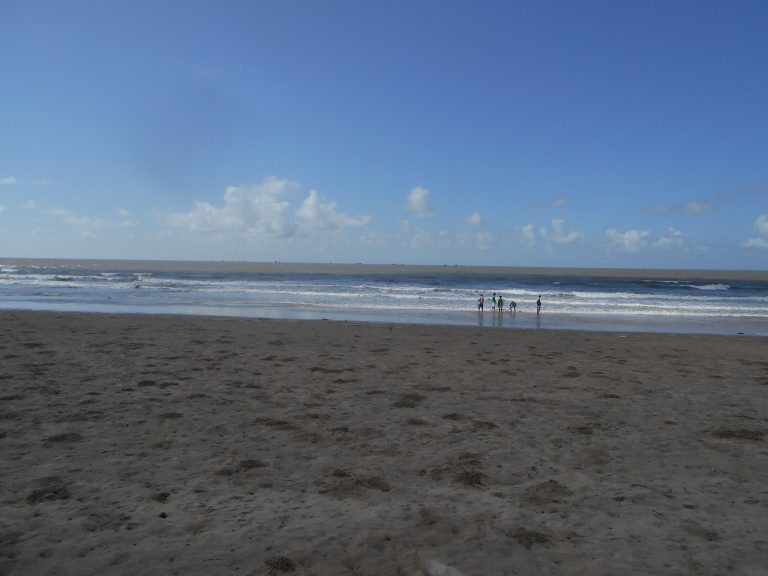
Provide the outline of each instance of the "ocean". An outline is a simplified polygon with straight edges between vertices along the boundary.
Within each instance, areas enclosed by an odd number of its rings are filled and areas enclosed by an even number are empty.
[[[476,325],[502,328],[567,329],[768,335],[768,272],[574,269],[550,269],[495,267],[154,261],[0,259],[0,309],[129,313],[210,315],[295,319],[319,319],[372,322]],[[504,312],[491,310],[492,293],[504,297]],[[481,293],[485,296],[485,310],[480,314],[476,303]],[[535,302],[541,295],[542,313],[537,316]],[[517,303],[516,313],[508,310],[509,302]]]

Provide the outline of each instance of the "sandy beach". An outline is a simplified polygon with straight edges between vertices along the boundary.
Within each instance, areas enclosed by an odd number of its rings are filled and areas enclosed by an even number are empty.
[[[768,561],[768,338],[755,337],[592,332],[199,317],[0,312],[0,575],[138,575],[170,574],[425,575],[763,575]]]

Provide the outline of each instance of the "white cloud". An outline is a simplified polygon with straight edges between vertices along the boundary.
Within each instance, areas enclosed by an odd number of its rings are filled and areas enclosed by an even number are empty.
[[[318,193],[314,190],[310,190],[309,194],[300,207],[298,211],[298,215],[304,226],[311,230],[328,230],[335,231],[347,226],[358,227],[366,226],[371,218],[367,215],[352,217],[337,211],[335,202],[323,202]]]
[[[474,237],[475,246],[479,250],[486,250],[494,246],[494,239],[491,233],[485,232],[478,232]]]
[[[476,211],[468,216],[466,219],[466,222],[472,225],[479,226],[483,224],[483,219],[479,212]]]
[[[764,249],[768,249],[768,239],[760,237],[758,237],[747,240],[744,244],[745,247],[754,248]]]
[[[572,244],[580,242],[584,236],[583,232],[576,230],[568,230],[563,219],[553,219],[551,222],[552,227],[551,231],[545,228],[541,228],[540,231],[542,238],[558,244]]]
[[[357,242],[364,245],[379,248],[384,248],[390,245],[391,236],[377,231],[369,230],[358,236]]]
[[[660,214],[686,214],[690,215],[706,213],[712,211],[712,206],[710,202],[706,200],[691,200],[680,204],[670,205],[663,203],[659,203],[644,210],[649,213]]]
[[[408,210],[410,211],[420,218],[428,218],[434,216],[429,198],[430,191],[420,186],[415,186],[409,193],[407,201]]]
[[[6,206],[0,205],[0,214],[1,214],[7,210]]]
[[[744,246],[751,248],[768,249],[768,214],[759,215],[754,224],[754,228],[758,232],[759,236],[748,240],[744,242]]]
[[[13,176],[6,177],[0,178],[0,185],[13,186],[11,185],[28,186],[46,186],[51,184],[51,180],[47,179],[29,180],[21,180]]]
[[[485,231],[467,234],[455,234],[447,230],[440,231],[441,248],[452,249],[470,249],[474,253],[485,251],[494,248],[497,244],[495,237],[492,233]]]
[[[561,218],[552,218],[549,226],[537,226],[533,224],[527,224],[513,229],[513,242],[529,249],[539,248],[552,252],[556,246],[564,246],[581,244],[585,238],[585,234],[582,230],[571,229],[566,225],[566,221]],[[548,201],[549,205],[555,208],[565,206],[570,200],[566,196],[553,197]]]
[[[536,234],[534,226],[532,224],[528,224],[519,229],[519,234],[521,237],[523,243],[530,247],[534,246],[536,242]]]
[[[419,227],[415,227],[407,220],[401,220],[399,223],[399,230],[397,236],[398,239],[412,248],[417,249],[422,249],[433,245],[435,241],[433,234]]]
[[[133,217],[133,213],[126,209],[120,208],[116,208],[115,211],[118,216],[122,218],[120,225],[124,227],[134,227],[138,225],[136,221]]]
[[[399,244],[413,250],[436,250],[442,259],[447,254],[459,254],[470,250],[475,258],[480,251],[486,251],[497,245],[493,234],[483,231],[472,233],[458,233],[445,227],[435,231],[426,230],[406,219],[398,220],[398,228],[393,236],[385,236],[386,243],[378,243],[390,247]]]
[[[23,204],[23,208],[26,209],[30,210],[38,208],[35,200],[28,200]]]
[[[713,209],[712,208],[711,203],[707,201],[690,201],[682,204],[680,207],[681,211],[686,214],[697,214],[709,212]]]
[[[495,237],[489,232],[481,231],[473,233],[467,233],[463,232],[457,233],[453,230],[442,228],[436,231],[427,230],[414,224],[408,220],[398,220],[398,229],[393,238],[394,242],[402,245],[414,251],[431,250],[440,255],[439,258],[443,258],[448,254],[456,255],[470,251],[473,257],[477,257],[479,252],[483,252],[496,247]],[[388,247],[393,244],[388,242]]]
[[[513,241],[518,244],[526,247],[530,249],[541,243],[544,244],[547,249],[551,249],[553,244],[566,245],[577,244],[582,242],[584,238],[584,232],[577,230],[569,230],[563,219],[552,219],[550,228],[542,227],[536,228],[533,224],[529,224],[513,229]]]
[[[106,219],[83,216],[78,215],[68,210],[60,208],[57,208],[50,211],[51,215],[59,218],[73,229],[78,236],[85,239],[95,238],[101,231],[113,225],[112,221]]]
[[[608,240],[609,246],[617,248],[627,252],[638,252],[646,248],[648,244],[648,239],[650,235],[650,231],[640,230],[629,230],[625,232],[620,232],[613,228],[606,230],[606,236]]]
[[[768,236],[768,214],[765,214],[758,217],[754,225],[755,229],[757,230],[760,235]]]
[[[674,250],[687,251],[689,247],[689,242],[688,237],[685,233],[670,227],[668,234],[659,237],[654,240],[652,246],[662,250]]]
[[[266,177],[261,183],[250,186],[231,186],[226,189],[222,205],[218,206],[207,202],[197,201],[192,211],[168,215],[167,221],[170,226],[189,230],[210,232],[225,236],[233,234],[264,238],[284,239],[319,231],[337,231],[347,227],[364,227],[371,221],[368,215],[350,216],[338,210],[336,203],[323,199],[315,190],[311,190],[305,200],[295,210],[286,197],[300,188],[298,183],[274,177]]]
[[[654,249],[657,250],[675,250],[685,252],[690,249],[690,244],[687,234],[673,228],[670,228],[667,234],[656,237],[646,230],[641,230],[635,229],[624,232],[620,232],[616,229],[612,228],[605,231],[609,249],[610,248],[621,250],[626,252],[635,253]]]
[[[291,236],[295,230],[295,224],[291,216],[290,205],[287,201],[280,200],[281,196],[298,189],[298,183],[267,176],[260,184],[249,186],[230,186],[225,190],[223,206],[215,206],[207,202],[196,201],[194,211],[172,214],[168,218],[168,222],[171,226],[196,231],[230,232],[279,238]]]

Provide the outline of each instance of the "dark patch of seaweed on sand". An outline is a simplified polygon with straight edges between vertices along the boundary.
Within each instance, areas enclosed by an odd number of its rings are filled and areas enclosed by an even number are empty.
[[[445,475],[449,475],[454,482],[462,486],[470,488],[477,488],[483,486],[486,476],[480,469],[482,463],[478,455],[471,452],[463,452],[450,462],[445,465],[432,469],[429,473],[429,477],[434,480],[441,481]]]
[[[278,430],[284,430],[288,431],[293,430],[297,430],[300,428],[291,422],[284,420],[280,419],[276,419],[268,417],[261,417],[257,418],[255,422]]]
[[[749,441],[760,441],[764,439],[765,433],[763,430],[733,429],[721,428],[710,431],[714,437],[722,439],[751,440]]]
[[[551,539],[548,535],[538,531],[528,529],[524,527],[516,528],[511,534],[511,537],[524,547],[527,549],[531,549],[534,544],[541,545],[549,543]]]
[[[271,575],[290,572],[295,572],[296,568],[296,564],[290,559],[284,556],[275,557],[269,558],[264,562],[268,569],[268,574]]]
[[[426,399],[426,396],[416,393],[410,393],[406,394],[402,394],[400,398],[393,403],[393,407],[398,408],[415,408],[418,404],[420,402]]]
[[[383,492],[389,492],[392,488],[386,480],[378,476],[356,474],[344,469],[336,469],[330,475],[333,479],[330,485],[320,485],[319,494],[328,494],[337,497],[344,497],[358,493],[361,489],[370,490],[377,490]]]

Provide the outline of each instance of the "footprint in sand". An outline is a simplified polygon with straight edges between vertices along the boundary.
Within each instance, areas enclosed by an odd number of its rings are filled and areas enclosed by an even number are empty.
[[[426,396],[416,393],[402,394],[400,398],[393,403],[393,407],[398,408],[415,408],[418,404],[420,402],[426,399]]]
[[[46,439],[46,442],[51,443],[72,443],[77,442],[83,440],[83,436],[81,434],[74,432],[68,432],[51,436]]]
[[[58,476],[50,476],[39,479],[37,482],[41,487],[35,490],[28,495],[26,499],[27,503],[34,504],[56,500],[66,500],[71,496],[68,488],[64,482]]]
[[[567,487],[554,480],[549,480],[528,488],[527,493],[528,500],[535,504],[557,503],[572,493]]]

